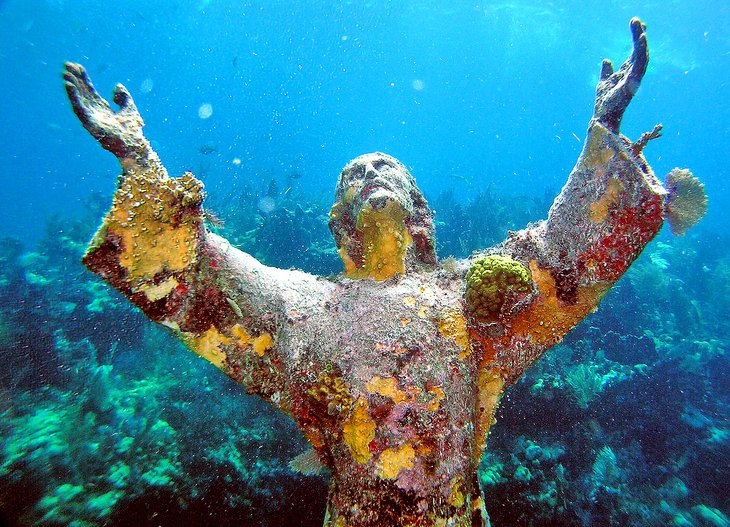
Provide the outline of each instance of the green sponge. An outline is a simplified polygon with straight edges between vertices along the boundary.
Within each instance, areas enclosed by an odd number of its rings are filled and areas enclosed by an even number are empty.
[[[478,259],[473,262],[466,276],[466,290],[465,299],[470,312],[476,319],[488,321],[496,319],[500,313],[505,302],[509,297],[529,293],[532,289],[532,281],[530,271],[519,262],[507,256],[499,255],[494,255]]]

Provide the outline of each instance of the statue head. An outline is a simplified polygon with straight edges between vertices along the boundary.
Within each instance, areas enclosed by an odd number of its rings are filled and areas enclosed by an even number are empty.
[[[433,214],[413,178],[404,165],[394,158],[382,153],[371,153],[356,158],[343,169],[338,181],[334,205],[331,210],[329,225],[345,267],[345,275],[352,278],[372,278],[378,280],[386,280],[414,269],[423,269],[435,266],[436,262]]]

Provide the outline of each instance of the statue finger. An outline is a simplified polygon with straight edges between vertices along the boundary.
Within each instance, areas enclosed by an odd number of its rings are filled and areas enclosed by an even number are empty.
[[[131,95],[124,85],[120,84],[117,84],[114,89],[113,94],[113,100],[122,110],[126,110],[132,112],[136,114],[138,113],[136,106]]]
[[[608,59],[604,59],[602,63],[600,77],[600,81],[605,81],[613,74],[614,70],[612,62]]]
[[[85,69],[82,65],[70,62],[66,62],[63,76],[67,84],[70,84],[74,89],[75,98],[80,102],[87,106],[96,105],[108,108],[108,104],[98,93],[94,87]]]
[[[67,96],[72,106],[73,111],[77,117],[82,123],[86,124],[89,118],[85,107],[82,103],[78,87],[72,80],[66,80],[65,85]],[[65,74],[63,78],[67,78]]]
[[[630,25],[632,34],[633,44],[633,51],[630,58],[631,66],[629,77],[631,82],[629,87],[635,92],[645,73],[648,65],[649,58],[647,37],[646,34],[646,25],[639,19],[634,17],[631,21]]]
[[[633,17],[630,21],[630,29],[631,27],[633,41],[635,46],[640,37],[646,33],[646,24],[641,21],[638,17]]]

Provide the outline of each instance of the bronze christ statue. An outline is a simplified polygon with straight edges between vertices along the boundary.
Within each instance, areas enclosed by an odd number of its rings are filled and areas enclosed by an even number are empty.
[[[668,219],[679,234],[702,217],[694,198],[705,196],[700,183],[686,170],[673,171],[665,190],[641,154],[648,141],[659,136],[659,125],[634,143],[620,134],[621,119],[649,64],[645,25],[636,18],[632,20],[633,54],[617,71],[604,60],[583,152],[545,219],[510,235],[500,244],[466,259],[439,263],[435,251],[433,215],[409,171],[397,160],[380,152],[364,155],[347,164],[339,178],[329,224],[345,269],[340,276],[327,278],[267,266],[205,228],[203,184],[190,173],[171,178],[143,133],[144,124],[127,89],[117,84],[113,97],[117,111],[96,92],[82,65],[67,63],[64,75],[68,97],[81,123],[102,146],[117,156],[122,168],[112,205],[82,261],[154,321],[167,327],[189,347],[253,393],[269,401],[294,420],[331,474],[325,527],[426,526],[483,526],[489,524],[476,474],[501,395],[534,362],[593,310]]]

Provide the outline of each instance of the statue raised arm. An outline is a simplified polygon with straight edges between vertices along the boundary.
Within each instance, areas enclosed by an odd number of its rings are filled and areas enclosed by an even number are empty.
[[[172,329],[189,347],[256,394],[268,399],[292,417],[311,443],[322,463],[332,471],[325,523],[327,527],[422,526],[477,526],[489,523],[476,474],[498,401],[505,387],[589,313],[661,228],[670,201],[676,211],[687,211],[680,197],[671,201],[640,153],[649,139],[658,136],[658,128],[634,143],[619,135],[620,120],[645,72],[648,56],[644,25],[636,18],[631,23],[635,51],[617,73],[604,61],[585,147],[566,184],[552,206],[547,220],[511,234],[501,245],[451,265],[439,265],[435,253],[432,214],[415,181],[400,162],[380,152],[359,157],[342,169],[329,221],[345,270],[341,276],[325,280],[299,271],[268,268],[204,228],[202,184],[190,174],[170,179],[142,132],[143,123],[126,89],[116,86],[114,99],[122,108],[116,113],[95,91],[81,65],[66,65],[67,91],[77,116],[93,136],[120,159],[123,171],[112,207],[84,257],[85,264],[125,295],[151,319]],[[701,186],[690,174],[681,183],[703,197]]]
[[[597,89],[594,115],[590,122],[583,150],[566,184],[552,205],[547,220],[510,235],[508,239],[492,251],[509,256],[528,268],[535,289],[515,298],[507,298],[501,314],[498,334],[492,329],[479,338],[494,363],[510,383],[514,380],[547,349],[561,340],[565,334],[597,306],[601,298],[620,277],[660,229],[664,219],[665,191],[640,153],[647,141],[657,136],[661,126],[657,126],[651,134],[644,134],[639,142],[633,143],[619,134],[619,125],[624,112],[638,89],[648,63],[648,50],[644,24],[635,17],[630,24],[633,37],[633,53],[615,74],[610,60],[604,60]]]
[[[122,169],[112,206],[82,259],[84,264],[125,295],[151,319],[173,330],[189,347],[246,386],[250,392],[263,396],[288,413],[291,405],[283,389],[286,361],[280,355],[277,336],[287,321],[288,309],[302,309],[312,303],[317,304],[332,285],[309,274],[267,267],[229,244],[226,240],[206,230],[202,205],[204,197],[203,185],[188,172],[177,178],[171,178],[142,132],[143,122],[129,93],[121,84],[114,89],[114,100],[121,108],[116,112],[95,90],[83,66],[67,63],[64,75],[67,93],[78,118],[96,140],[119,159]]]

